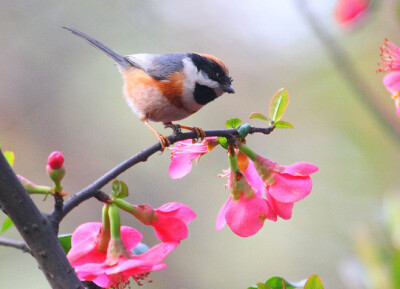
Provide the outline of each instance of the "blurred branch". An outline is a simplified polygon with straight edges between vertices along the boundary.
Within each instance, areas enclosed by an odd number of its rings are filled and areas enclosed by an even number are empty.
[[[372,90],[355,69],[352,64],[350,58],[345,51],[334,38],[327,29],[322,26],[320,21],[313,14],[307,6],[307,1],[303,0],[294,0],[301,15],[310,27],[321,43],[327,52],[328,56],[337,69],[342,75],[343,78],[353,90],[361,103],[363,103],[369,111],[371,115],[374,115],[377,121],[381,123],[388,133],[398,141],[400,140],[400,127],[396,118],[386,113],[382,107],[375,100]]]
[[[161,150],[161,145],[158,143],[133,156],[112,169],[104,175],[72,197],[71,199],[65,202],[61,211],[54,210],[49,216],[53,224],[58,226],[62,219],[73,209],[86,200],[99,194],[99,190],[109,182],[128,169],[140,162],[144,162],[152,155]],[[225,130],[209,130],[204,132],[207,137],[216,136],[225,137],[229,139],[233,138],[238,135],[238,131],[235,129],[227,129]],[[187,133],[182,133],[174,134],[168,137],[171,145],[179,141],[187,139],[193,139],[197,138],[197,134],[194,132],[189,132]],[[270,126],[265,128],[255,127],[251,127],[249,134],[257,133],[268,134],[274,130],[275,126]]]
[[[40,212],[20,182],[5,158],[0,149],[0,204],[7,213],[10,218],[30,249],[31,254],[36,260],[52,288],[55,289],[63,289],[67,288],[82,289],[84,288],[67,259],[52,226],[47,217]]]
[[[0,245],[3,246],[10,247],[21,250],[24,252],[28,252],[30,251],[28,247],[25,242],[21,241],[13,240],[5,238],[0,237]]]

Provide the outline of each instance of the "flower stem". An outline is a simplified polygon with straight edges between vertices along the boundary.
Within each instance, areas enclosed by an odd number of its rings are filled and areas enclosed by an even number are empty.
[[[110,205],[106,204],[103,206],[102,213],[102,224],[105,231],[110,231],[110,225],[109,210],[109,206]]]
[[[121,238],[120,225],[121,227],[120,221],[120,217],[119,208],[114,204],[110,204],[109,207],[108,212],[110,223],[111,240],[120,240]]]
[[[240,152],[244,153],[247,156],[253,161],[256,161],[257,157],[257,155],[254,151],[250,149],[250,147],[244,144],[240,144],[242,145],[239,145],[239,148]]]
[[[233,172],[237,172],[239,169],[238,167],[237,158],[236,154],[233,155],[229,154],[228,153],[230,166]]]
[[[113,200],[113,204],[114,204],[119,208],[125,211],[134,215],[138,209],[131,204],[119,198],[117,198]]]

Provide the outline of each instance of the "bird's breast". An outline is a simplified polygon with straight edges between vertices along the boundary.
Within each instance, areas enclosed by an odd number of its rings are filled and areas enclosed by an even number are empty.
[[[140,117],[144,116],[149,120],[167,123],[185,118],[198,110],[201,106],[191,104],[191,98],[194,103],[193,90],[188,92],[187,80],[183,72],[174,72],[165,80],[157,80],[148,75],[143,70],[132,67],[122,72],[124,83],[124,95],[128,103],[136,114]]]

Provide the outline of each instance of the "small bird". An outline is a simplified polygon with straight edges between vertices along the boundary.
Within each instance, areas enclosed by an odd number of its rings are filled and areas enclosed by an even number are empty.
[[[167,138],[159,133],[150,125],[149,121],[161,122],[167,127],[171,127],[178,132],[181,128],[196,131],[198,137],[204,138],[205,134],[200,128],[183,126],[171,122],[181,120],[196,112],[205,105],[225,93],[234,93],[232,86],[232,79],[229,75],[229,71],[222,61],[215,57],[207,54],[187,53],[150,54],[144,53],[122,56],[93,38],[73,28],[62,27],[78,36],[85,39],[115,61],[123,79],[123,92],[128,104],[146,126],[155,134],[163,149],[171,144]]]

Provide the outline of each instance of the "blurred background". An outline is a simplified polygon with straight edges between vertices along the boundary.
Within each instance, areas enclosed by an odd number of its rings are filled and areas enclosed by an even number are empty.
[[[320,169],[313,177],[314,189],[307,198],[295,205],[292,220],[266,221],[262,230],[253,237],[241,238],[232,233],[228,227],[217,233],[215,229],[216,215],[230,193],[224,189],[225,180],[216,177],[228,164],[224,151],[219,148],[202,158],[189,175],[180,180],[171,180],[168,175],[169,151],[154,156],[121,175],[120,179],[127,183],[131,191],[128,201],[135,203],[149,203],[155,208],[170,200],[185,203],[196,211],[197,217],[189,227],[189,236],[166,260],[168,269],[149,275],[153,281],[143,288],[184,289],[227,288],[243,289],[276,275],[297,281],[318,273],[327,288],[365,288],[345,280],[359,272],[355,255],[355,233],[361,228],[372,230],[380,227],[382,201],[386,196],[400,194],[399,162],[400,127],[390,96],[382,84],[383,74],[376,74],[379,51],[385,37],[400,45],[399,23],[395,1],[379,1],[369,15],[353,29],[344,29],[335,22],[333,11],[336,0],[304,1],[308,11],[316,17],[318,26],[349,57],[344,65],[351,66],[365,95],[354,89],[338,65],[332,62],[331,53],[314,33],[297,1],[252,0],[248,1],[203,0],[199,1],[103,1],[98,0],[76,1],[0,1],[0,137],[2,148],[16,152],[15,171],[38,184],[50,184],[45,171],[47,157],[52,150],[61,150],[66,158],[67,174],[63,183],[65,191],[72,195],[124,160],[156,142],[154,135],[133,115],[122,96],[120,75],[109,58],[60,27],[69,25],[94,37],[121,54],[183,52],[197,52],[213,54],[229,66],[236,94],[221,97],[181,123],[206,129],[223,128],[226,119],[238,117],[247,122],[250,111],[266,112],[269,100],[278,89],[284,87],[290,92],[290,103],[284,119],[294,124],[295,130],[276,130],[269,136],[255,135],[248,138],[249,145],[262,155],[284,165],[300,161],[307,161],[318,165]],[[0,288],[20,288],[41,289],[50,288],[32,256],[0,246]],[[70,233],[82,222],[101,221],[101,203],[91,199],[70,213],[61,226],[61,233]],[[152,230],[141,225],[129,215],[123,213],[123,224],[137,227],[144,235],[143,241],[150,245],[158,243]],[[52,200],[33,196],[42,212],[52,211]],[[16,229],[5,232],[4,237],[19,239]],[[158,131],[169,134],[160,124],[153,124]],[[253,120],[252,125],[263,125],[261,121]],[[110,192],[109,185],[103,190]]]

